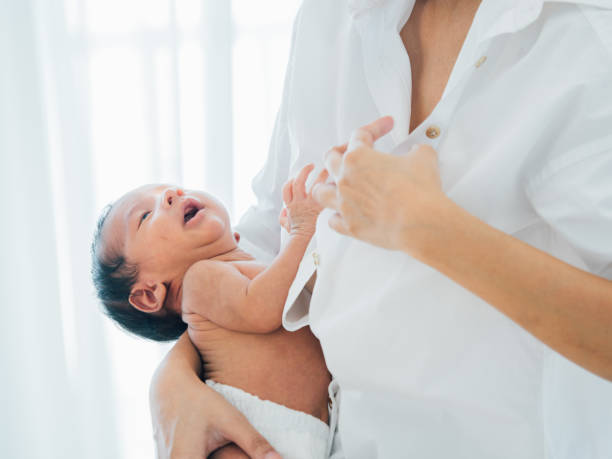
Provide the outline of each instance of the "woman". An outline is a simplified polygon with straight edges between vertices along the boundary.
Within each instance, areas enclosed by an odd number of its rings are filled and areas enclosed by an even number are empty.
[[[612,56],[612,9],[608,1],[520,1],[364,0],[328,1],[306,0],[298,15],[283,99],[268,162],[253,184],[260,202],[241,221],[243,240],[271,253],[279,248],[277,218],[284,179],[335,144],[324,160],[336,183],[317,187],[316,196],[329,210],[319,221],[316,252],[306,257],[297,278],[306,279],[316,267],[318,281],[308,309],[289,301],[284,323],[290,330],[308,323],[322,344],[328,366],[340,384],[340,435],[346,457],[463,457],[478,458],[609,457],[612,453],[610,440],[612,385],[570,363],[564,356],[596,374],[612,380],[612,208],[612,134]],[[262,457],[272,449],[224,401],[207,391],[197,379],[198,361],[188,342],[180,340],[163,363],[152,384],[152,410],[161,457],[202,457],[231,440],[251,457]],[[350,134],[352,129],[388,113],[395,119],[383,118]]]

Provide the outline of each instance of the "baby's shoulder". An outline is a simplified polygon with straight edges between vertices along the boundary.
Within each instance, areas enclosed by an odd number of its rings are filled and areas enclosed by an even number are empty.
[[[218,269],[218,265],[225,264],[225,262],[220,261],[216,260],[204,259],[196,262],[189,267],[185,274],[185,278],[190,277],[204,275]]]
[[[267,265],[265,265],[255,260],[248,260],[246,261],[240,260],[238,261],[232,261],[231,263],[233,267],[245,276],[251,280],[261,272],[266,269]]]
[[[186,272],[183,278],[181,290],[181,308],[185,320],[185,314],[190,313],[200,312],[212,301],[216,301],[220,294],[219,290],[223,283],[223,279],[236,274],[237,270],[224,261],[204,259],[197,262],[190,266]]]
[[[233,274],[238,270],[232,264],[226,261],[204,259],[195,263],[188,268],[183,279],[183,291],[197,288],[204,283],[214,285],[215,281],[224,276]]]

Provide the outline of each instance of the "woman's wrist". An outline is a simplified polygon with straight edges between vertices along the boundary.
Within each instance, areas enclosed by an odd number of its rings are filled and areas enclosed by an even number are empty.
[[[427,209],[420,212],[422,219],[418,224],[414,219],[414,209],[401,213],[407,217],[403,219],[400,239],[400,250],[427,264],[432,264],[440,254],[440,247],[452,238],[452,233],[458,230],[464,223],[465,211],[444,194],[440,193],[433,196],[422,206]]]

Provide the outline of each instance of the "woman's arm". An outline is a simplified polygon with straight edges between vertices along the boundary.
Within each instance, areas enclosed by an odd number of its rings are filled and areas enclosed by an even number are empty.
[[[332,149],[326,157],[326,165],[336,184],[319,185],[314,191],[315,197],[324,205],[338,211],[330,220],[330,226],[339,232],[389,249],[402,250],[439,271],[482,298],[548,345],[574,362],[603,377],[612,380],[612,282],[571,266],[492,227],[466,212],[449,199],[441,190],[436,153],[431,147],[422,146],[403,156],[386,155],[373,149],[373,142],[392,128],[391,118],[383,118],[354,133],[349,145]]]
[[[436,212],[439,217],[438,223],[417,248],[410,240],[409,231],[405,236],[403,249],[471,291],[495,307],[553,349],[592,372],[612,381],[612,282],[571,266],[488,225],[471,215],[449,200],[441,200]]]
[[[212,452],[233,441],[252,458],[265,459],[280,458],[265,439],[249,424],[245,417],[219,394],[202,382],[199,377],[201,365],[199,356],[185,332],[164,359],[154,374],[150,389],[150,403],[154,434],[159,458],[202,459]],[[228,454],[220,457],[245,457],[234,452],[234,456]]]

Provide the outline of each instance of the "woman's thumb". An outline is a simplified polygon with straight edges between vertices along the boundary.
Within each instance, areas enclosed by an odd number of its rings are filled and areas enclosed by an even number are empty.
[[[231,433],[227,435],[227,439],[232,441],[240,447],[251,459],[282,459],[280,456],[263,436],[252,427],[244,417],[241,417],[240,421],[232,424],[231,429]]]

